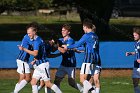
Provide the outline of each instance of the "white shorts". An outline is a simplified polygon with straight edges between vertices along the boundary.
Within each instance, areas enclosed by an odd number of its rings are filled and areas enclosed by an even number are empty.
[[[56,73],[56,76],[61,77],[63,78],[67,73],[68,77],[69,78],[75,78],[75,67],[65,67],[61,65],[58,69]]]
[[[17,65],[18,69],[17,67],[17,72],[20,74],[30,73],[30,68],[28,63],[21,60],[17,60],[19,59],[15,60],[17,61]]]
[[[140,78],[140,68],[133,68],[132,78]]]
[[[101,67],[100,66],[89,63],[83,63],[81,67],[80,75],[81,74],[92,74],[90,75],[99,74],[101,71]]]
[[[36,78],[38,80],[42,78],[42,80],[46,81],[50,80],[49,66],[49,62],[45,62],[47,63],[43,63],[37,66],[34,71],[33,74],[32,78]]]

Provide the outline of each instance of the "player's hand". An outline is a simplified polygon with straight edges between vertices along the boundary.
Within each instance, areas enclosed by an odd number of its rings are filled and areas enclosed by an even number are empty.
[[[140,59],[137,59],[137,62],[140,63]]]
[[[19,49],[19,50],[23,50],[24,49],[21,45],[17,45]]]
[[[35,60],[34,59],[33,61],[29,63],[32,65],[36,64],[35,63]]]
[[[52,47],[55,43],[55,42],[53,39],[49,41],[49,42]]]
[[[62,45],[63,48],[67,50],[67,45]]]
[[[62,41],[58,40],[57,41],[57,45],[58,47],[62,47],[62,43],[63,45]]]
[[[131,54],[131,52],[126,52],[126,56],[130,56]]]

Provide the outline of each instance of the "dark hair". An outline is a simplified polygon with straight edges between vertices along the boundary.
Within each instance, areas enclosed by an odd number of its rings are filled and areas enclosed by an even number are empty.
[[[88,19],[84,19],[83,24],[83,26],[87,26],[85,27],[92,29],[93,27],[92,20]]]
[[[133,29],[133,33],[136,33],[140,35],[140,28],[138,27],[134,27]]]
[[[61,27],[69,31],[70,33],[71,29],[71,26],[69,24],[65,24]]]

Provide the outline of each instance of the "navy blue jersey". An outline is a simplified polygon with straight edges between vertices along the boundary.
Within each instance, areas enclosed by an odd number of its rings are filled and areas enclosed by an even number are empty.
[[[140,67],[140,63],[137,62],[137,59],[140,59],[140,42],[135,42],[135,46],[134,44],[135,50],[135,57],[134,66],[135,68],[139,68]]]
[[[80,40],[73,45],[67,46],[68,49],[76,48],[82,46],[80,45],[85,45],[85,51],[84,62],[86,63],[90,63],[95,64],[100,66],[101,65],[99,51],[99,43],[98,36],[93,32],[88,32],[90,33],[85,33]]]
[[[76,63],[75,52],[72,50],[68,50],[64,53],[62,53],[62,60],[61,65],[67,67],[76,67]],[[68,46],[73,44],[76,42],[70,37],[69,36],[68,40],[64,41],[64,38],[60,38],[59,40],[61,41],[63,45],[67,45]]]
[[[33,50],[38,50],[38,55],[34,57],[39,61],[37,61],[38,63],[39,64],[49,61],[45,58],[47,57],[46,48],[44,41],[38,36],[37,35],[36,40],[35,38],[32,42]]]
[[[17,57],[17,59],[21,60],[25,62],[28,62],[30,57],[30,56],[31,55],[26,52],[22,50],[20,50],[20,52]],[[28,35],[26,34],[22,40],[21,46],[30,50],[32,49],[32,46],[30,44],[30,39]]]

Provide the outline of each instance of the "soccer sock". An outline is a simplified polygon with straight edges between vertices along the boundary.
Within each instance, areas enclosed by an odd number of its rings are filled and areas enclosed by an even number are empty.
[[[91,84],[92,83],[89,83],[86,79],[83,83],[84,89],[83,87],[83,92],[85,93],[89,91],[92,91],[90,92],[94,91],[95,91]],[[93,92],[93,93],[94,93],[95,92]]]
[[[47,87],[45,87],[45,93],[51,93],[51,89]]]
[[[134,87],[134,89],[135,93],[140,93],[140,89],[137,85],[137,87]]]
[[[15,86],[14,93],[18,93],[17,89],[18,89],[19,84],[18,82]]]
[[[62,93],[60,89],[54,84],[53,85],[51,88],[54,92],[58,93]]]
[[[96,93],[100,93],[100,88],[95,88]]]
[[[43,87],[41,86],[36,87],[38,88],[38,91]]]
[[[79,84],[77,83],[78,90],[81,92],[83,92],[83,87]]]
[[[15,91],[18,92],[27,84],[27,81],[26,80],[22,80],[18,85]]]
[[[37,85],[32,85],[32,93],[38,93]]]

